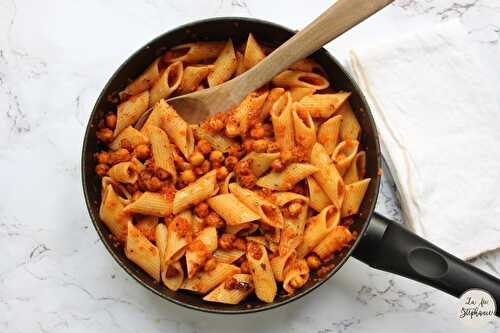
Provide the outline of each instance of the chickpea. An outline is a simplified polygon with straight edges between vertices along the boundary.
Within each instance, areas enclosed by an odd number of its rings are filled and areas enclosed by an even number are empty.
[[[207,160],[203,161],[203,162],[201,166],[201,169],[203,173],[204,174],[210,171],[211,167],[210,162]]]
[[[204,271],[211,271],[215,269],[217,265],[217,262],[215,258],[211,258],[207,260],[204,266]]]
[[[260,140],[256,140],[253,144],[253,150],[256,152],[261,153],[266,152],[268,145],[268,141],[264,139],[258,139]]]
[[[209,212],[209,207],[207,203],[203,202],[202,202],[195,206],[194,211],[197,216],[201,218],[204,218],[208,216]]]
[[[261,139],[264,137],[265,131],[261,123],[257,123],[254,127],[250,132],[250,136],[255,139]]]
[[[127,191],[131,194],[132,194],[136,193],[139,189],[139,187],[137,183],[133,183],[135,184],[127,184],[126,187]]]
[[[96,157],[99,164],[108,164],[110,160],[110,156],[108,152],[103,151],[99,153],[98,153]]]
[[[196,151],[190,155],[189,158],[189,162],[194,166],[200,166],[204,161],[203,153]]]
[[[218,132],[222,130],[224,127],[224,123],[221,119],[217,119],[211,118],[213,119],[209,119],[207,124],[214,132]]]
[[[151,152],[149,146],[145,144],[141,144],[141,145],[136,146],[134,150],[135,156],[140,160],[144,160],[148,158],[149,158]]]
[[[241,265],[240,267],[241,271],[241,273],[246,274],[250,274],[251,272],[250,266],[249,265],[248,260],[245,260]]]
[[[111,129],[115,129],[117,121],[117,116],[113,113],[109,113],[106,115],[105,122],[107,127]]]
[[[317,255],[313,254],[310,254],[306,259],[306,261],[310,269],[314,270],[318,269],[321,265],[321,261]]]
[[[210,143],[206,140],[203,139],[199,141],[197,145],[197,149],[204,155],[209,155],[212,150]]]
[[[268,153],[272,153],[279,152],[280,149],[278,144],[275,142],[269,142],[267,147],[267,151]]]
[[[165,180],[171,175],[168,172],[161,168],[157,168],[155,171],[155,175],[161,180]]]
[[[132,196],[132,201],[136,201],[143,193],[140,191],[136,191]]]
[[[222,152],[220,151],[215,150],[210,153],[210,157],[209,158],[211,162],[215,162],[222,163],[224,159],[224,156]]]
[[[211,212],[205,219],[205,223],[209,226],[213,226],[217,228],[220,228],[224,226],[224,221],[220,218],[218,214],[214,212]]]
[[[156,192],[160,190],[162,186],[162,181],[161,183],[160,179],[155,176],[153,176],[146,184],[149,191],[154,192]]]
[[[219,239],[219,240],[218,244],[221,249],[225,250],[229,250],[233,249],[233,243],[235,242],[236,238],[236,236],[232,234],[224,233]]]
[[[129,151],[123,148],[121,148],[115,151],[110,154],[110,163],[113,164],[117,164],[117,163],[129,161],[131,157]]]
[[[305,283],[306,281],[300,276],[295,276],[290,282],[290,286],[295,289],[301,288]]]
[[[194,173],[191,169],[186,169],[188,170],[184,170],[181,174],[180,177],[183,182],[187,184],[193,183],[196,179],[196,177]]]
[[[285,168],[285,166],[279,158],[277,159],[276,159],[271,163],[271,167],[273,171],[280,172],[284,170]]]
[[[234,156],[230,156],[226,158],[224,162],[225,165],[228,170],[233,170],[236,165],[238,162],[238,158]]]
[[[200,166],[201,167],[197,167],[193,169],[194,174],[199,177],[200,175],[201,177],[204,173],[202,167]]]
[[[216,170],[216,179],[220,181],[225,179],[229,173],[227,168],[223,166],[217,169]]]
[[[231,138],[238,136],[239,134],[240,136],[240,131],[237,125],[231,122],[226,124],[225,135]]]
[[[262,126],[264,130],[264,137],[273,137],[274,135],[274,131],[273,127],[271,123],[266,123]]]
[[[98,164],[95,169],[95,172],[101,177],[107,176],[106,175],[109,169],[109,166],[106,164]]]
[[[99,140],[105,143],[109,143],[112,141],[113,137],[113,132],[111,129],[107,128],[104,128],[97,131],[96,135]]]
[[[248,153],[252,151],[253,149],[253,145],[255,140],[251,139],[245,139],[242,143],[243,149]]]
[[[253,174],[247,174],[249,175],[244,175],[242,176],[237,178],[238,182],[239,183],[244,187],[251,189],[255,186],[257,180],[255,175]]]
[[[297,217],[301,211],[303,206],[301,202],[292,202],[288,207],[290,217]]]
[[[238,238],[234,241],[233,246],[234,248],[242,251],[246,251],[247,245],[245,240],[241,238]]]
[[[284,150],[286,151],[282,151],[280,155],[280,158],[285,165],[287,165],[293,162],[294,159],[293,154],[290,150]]]
[[[123,148],[129,151],[130,152],[132,152],[134,148],[128,139],[125,138],[121,140],[120,143],[121,148]]]

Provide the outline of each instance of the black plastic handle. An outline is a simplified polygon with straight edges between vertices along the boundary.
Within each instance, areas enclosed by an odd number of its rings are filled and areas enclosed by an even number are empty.
[[[471,288],[483,289],[489,292],[497,304],[496,315],[500,317],[500,283],[499,279],[450,254],[420,237],[396,223],[376,213],[352,255],[372,267],[397,274],[423,283],[441,290],[453,296],[458,297]]]

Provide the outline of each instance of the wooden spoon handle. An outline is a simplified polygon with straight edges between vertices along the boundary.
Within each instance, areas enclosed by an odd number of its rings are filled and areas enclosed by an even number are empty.
[[[284,70],[297,61],[308,56],[330,41],[337,37],[394,1],[395,0],[339,0],[329,8],[315,20],[275,50],[256,66],[237,78],[238,86],[243,96],[260,87]]]

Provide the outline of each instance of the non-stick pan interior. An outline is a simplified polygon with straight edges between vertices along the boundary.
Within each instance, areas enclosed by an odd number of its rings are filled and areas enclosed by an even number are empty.
[[[253,19],[239,18],[217,18],[187,24],[164,34],[149,43],[134,54],[117,70],[104,89],[98,99],[91,115],[85,136],[82,160],[82,178],[87,205],[96,230],[109,251],[119,264],[140,283],[163,298],[187,307],[204,311],[224,313],[237,313],[252,312],[272,308],[287,303],[292,300],[299,298],[319,285],[335,273],[345,261],[357,242],[350,249],[346,249],[331,262],[336,267],[320,278],[312,274],[310,281],[292,296],[279,295],[273,304],[264,304],[253,296],[237,306],[203,302],[200,296],[183,291],[172,292],[161,284],[156,283],[138,267],[126,258],[121,246],[116,246],[110,238],[110,233],[106,226],[99,220],[100,181],[94,170],[96,164],[92,155],[101,149],[95,137],[98,121],[104,113],[115,108],[115,100],[116,92],[122,90],[129,80],[138,76],[162,52],[176,45],[188,42],[202,40],[227,40],[230,36],[237,45],[244,42],[250,32],[260,41],[271,46],[277,46],[293,36],[293,31],[272,23]],[[374,207],[378,192],[380,178],[378,174],[380,157],[377,134],[369,109],[357,86],[339,64],[322,48],[312,56],[325,70],[332,85],[335,90],[352,91],[350,102],[362,127],[363,133],[361,141],[362,148],[367,151],[367,177],[373,177],[358,215],[354,220],[352,228],[361,235],[364,231]]]

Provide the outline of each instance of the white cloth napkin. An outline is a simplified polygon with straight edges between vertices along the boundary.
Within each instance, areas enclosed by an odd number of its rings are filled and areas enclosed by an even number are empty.
[[[380,135],[383,152],[400,193],[405,219],[410,227],[424,238],[463,259],[473,259],[482,253],[500,248],[500,109],[497,98],[500,87],[493,85],[488,71],[480,61],[460,23],[452,22],[398,40],[377,44],[372,47],[355,49],[350,52],[350,66],[370,105]]]

